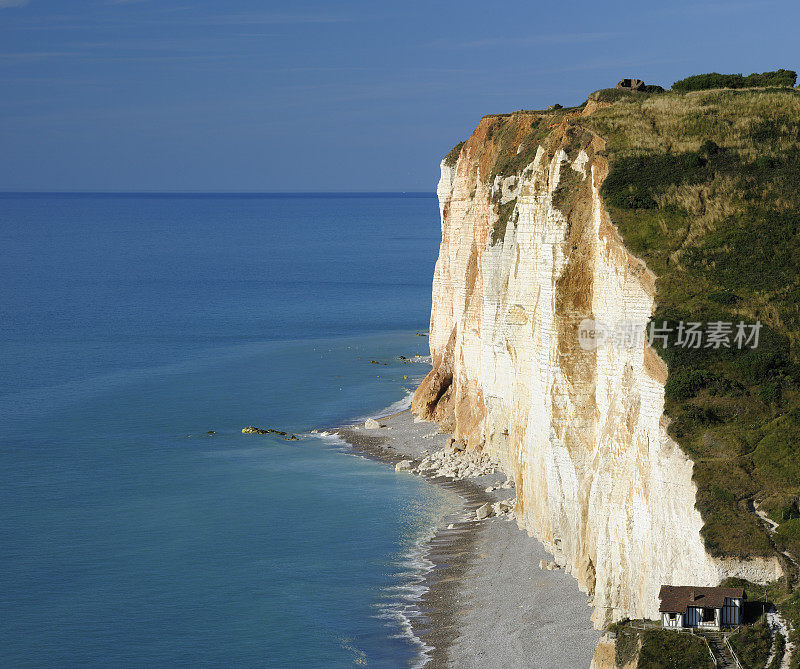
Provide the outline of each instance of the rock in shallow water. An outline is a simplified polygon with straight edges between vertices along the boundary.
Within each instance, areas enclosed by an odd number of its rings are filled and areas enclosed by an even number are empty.
[[[365,421],[364,425],[365,429],[377,429],[381,427],[381,426],[378,421],[375,420],[371,418],[370,418]]]
[[[242,429],[242,434],[267,434],[268,430],[263,429],[252,426],[248,426]]]
[[[400,471],[409,471],[413,469],[414,463],[412,460],[402,460],[395,465],[395,470],[399,472]]]
[[[253,426],[248,426],[242,429],[242,434],[256,434],[260,435],[273,434],[278,435],[289,441],[299,441],[299,437],[297,435],[270,428],[268,429],[264,429]],[[212,432],[208,433],[212,435]]]

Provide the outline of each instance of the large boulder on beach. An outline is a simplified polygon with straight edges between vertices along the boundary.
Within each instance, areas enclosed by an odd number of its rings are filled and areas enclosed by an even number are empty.
[[[377,429],[381,427],[380,423],[374,419],[370,418],[365,421],[364,425],[365,429]]]
[[[504,515],[510,512],[513,508],[511,504],[507,501],[500,501],[492,504],[492,509],[495,515],[499,516]]]
[[[460,441],[453,438],[450,438],[447,444],[444,449],[446,455],[454,455],[463,451],[465,451],[466,446],[463,441]]]
[[[477,508],[475,512],[477,520],[482,520],[490,517],[493,513],[492,507],[490,503],[486,503],[481,506]]]

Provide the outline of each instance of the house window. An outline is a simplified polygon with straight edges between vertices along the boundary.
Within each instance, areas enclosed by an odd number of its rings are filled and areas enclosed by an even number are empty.
[[[715,622],[715,609],[711,608],[703,608],[701,611],[701,622],[707,623],[708,622]]]

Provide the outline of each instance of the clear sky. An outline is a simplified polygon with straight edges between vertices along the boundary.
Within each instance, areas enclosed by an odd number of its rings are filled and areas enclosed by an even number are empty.
[[[483,114],[581,103],[589,92],[633,76],[666,86],[689,74],[712,71],[747,73],[781,68],[800,69],[797,46],[800,2],[706,2],[702,0],[569,2],[451,0],[447,2],[192,0],[0,0],[0,190],[433,191],[441,157],[458,141],[467,137]]]

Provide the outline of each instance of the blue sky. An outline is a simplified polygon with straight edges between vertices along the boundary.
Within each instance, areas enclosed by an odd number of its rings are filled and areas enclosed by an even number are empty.
[[[800,69],[796,50],[800,2],[714,2],[674,0],[670,2],[473,2],[380,2],[258,2],[254,0],[0,0],[0,190],[434,191],[439,161],[454,143],[467,137],[483,114],[582,102],[592,90],[613,85],[625,75],[664,85],[690,74],[711,71],[746,73],[781,68]]]

